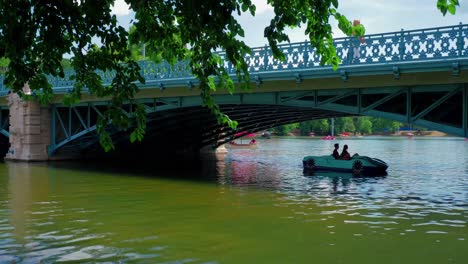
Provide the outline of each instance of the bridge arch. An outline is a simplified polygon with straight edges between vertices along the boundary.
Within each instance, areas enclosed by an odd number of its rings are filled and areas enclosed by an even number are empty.
[[[414,86],[315,90],[305,91],[301,90],[281,92],[248,93],[229,95],[215,95],[215,101],[221,106],[221,110],[239,123],[238,130],[254,132],[285,124],[318,119],[347,116],[373,116],[421,126],[459,136],[467,136],[467,117],[468,87],[463,84],[442,84],[438,85],[424,85]],[[148,115],[148,130],[146,134],[146,141],[161,143],[170,139],[176,148],[198,149],[207,145],[220,145],[235,138],[235,131],[218,124],[207,108],[201,106],[202,102],[199,96],[175,97],[144,99],[137,100],[143,104]],[[54,105],[52,114],[55,140],[50,149],[51,154],[67,149],[80,150],[95,148],[98,144],[95,125],[97,118],[107,106],[105,102],[90,102],[72,107]],[[127,140],[129,132],[110,130],[117,143]],[[130,116],[132,109],[132,104],[124,107]]]

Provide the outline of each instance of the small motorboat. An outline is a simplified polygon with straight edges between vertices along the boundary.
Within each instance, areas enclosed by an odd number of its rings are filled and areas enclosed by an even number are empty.
[[[246,144],[238,143],[232,141],[227,144],[225,144],[226,149],[227,148],[234,149],[253,149],[257,148],[257,144],[256,141],[251,142]]]
[[[388,165],[382,160],[365,156],[355,155],[349,160],[344,160],[336,159],[330,155],[325,156],[307,156],[303,158],[303,162],[304,172],[310,173],[316,171],[326,171],[347,172],[351,173],[356,176],[363,175],[373,176],[374,175],[385,175]]]

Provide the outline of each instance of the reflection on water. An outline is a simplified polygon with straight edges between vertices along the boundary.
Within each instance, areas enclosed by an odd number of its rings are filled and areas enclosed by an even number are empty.
[[[366,178],[354,178],[350,175],[320,172],[313,176],[303,176],[301,158],[307,155],[327,155],[334,142],[311,140],[261,140],[257,150],[233,150],[227,155],[216,160],[192,163],[180,161],[165,165],[163,170],[155,168],[155,164],[94,164],[54,163],[50,164],[6,163],[0,165],[0,263],[46,263],[72,261],[95,263],[295,263],[308,263],[312,260],[322,263],[375,263],[376,259],[381,263],[464,263],[468,258],[467,249],[468,193],[468,145],[459,139],[417,140],[346,140],[352,151],[379,158],[389,163],[388,175],[384,177]],[[420,158],[420,153],[432,153],[437,150],[436,154]]]

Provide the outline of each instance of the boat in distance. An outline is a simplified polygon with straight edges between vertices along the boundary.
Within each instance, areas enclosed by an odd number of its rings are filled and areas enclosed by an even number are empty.
[[[225,147],[231,149],[256,149],[257,147],[257,143],[248,143],[246,144],[236,143],[232,141],[227,144],[225,144]]]
[[[385,175],[388,165],[383,161],[379,159],[365,156],[355,155],[349,160],[336,159],[330,155],[325,156],[307,156],[303,158],[303,167],[305,173],[310,173],[316,171],[327,171],[346,172],[351,173],[356,176],[363,175],[370,176]]]

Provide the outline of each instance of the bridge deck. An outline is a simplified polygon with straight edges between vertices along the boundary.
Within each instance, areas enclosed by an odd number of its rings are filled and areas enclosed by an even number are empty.
[[[282,85],[279,89],[276,81],[293,81],[300,83],[305,80],[326,79],[319,83],[298,85],[298,89],[311,89],[358,88],[390,86],[392,81],[388,75],[392,75],[395,79],[399,79],[402,85],[446,83],[461,83],[466,81],[466,76],[462,72],[468,68],[468,24],[461,24],[452,26],[365,35],[362,42],[354,37],[338,38],[333,41],[341,61],[339,69],[335,71],[329,66],[323,66],[319,64],[320,58],[308,42],[294,43],[281,45],[280,49],[286,56],[286,61],[281,61],[273,57],[271,49],[267,46],[252,49],[252,53],[245,56],[254,85],[275,82],[272,86],[276,86],[267,91],[292,89],[291,85]],[[180,61],[171,66],[166,62],[156,64],[149,61],[141,61],[140,66],[146,82],[141,88],[165,90],[169,88],[180,88],[172,92],[166,91],[157,95],[162,97],[177,96],[189,96],[197,93],[179,89],[183,87],[190,89],[197,86],[197,81],[192,74],[187,61]],[[73,89],[74,82],[69,79],[75,72],[69,71],[64,79],[58,78],[50,78],[55,93],[60,94],[66,93]],[[100,72],[101,77],[104,84],[110,84],[114,76],[112,72]],[[446,72],[447,70],[462,77],[456,79],[446,75],[432,76],[433,72]],[[224,66],[234,77],[235,71],[230,63],[226,61]],[[0,87],[0,95],[5,95],[8,91],[1,80]],[[425,73],[432,73],[415,77],[409,73]],[[344,81],[354,78],[354,82],[339,82],[338,78]],[[368,80],[369,76],[377,76],[372,80]],[[223,59],[226,55],[221,52],[219,54]],[[5,101],[1,100],[0,104],[5,106]],[[85,96],[85,101],[93,98]],[[366,76],[364,79],[354,77]],[[387,76],[379,79],[380,75]]]

